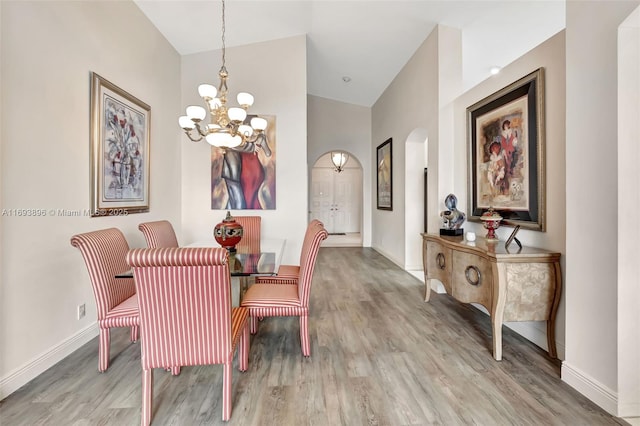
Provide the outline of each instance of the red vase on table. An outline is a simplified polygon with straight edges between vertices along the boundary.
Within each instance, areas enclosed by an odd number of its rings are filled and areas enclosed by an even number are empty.
[[[229,211],[227,214],[224,220],[216,225],[214,229],[214,237],[219,244],[230,252],[236,252],[236,245],[241,241],[243,234],[243,226],[234,220]]]
[[[495,232],[499,227],[500,223],[503,218],[496,212],[495,212],[491,206],[488,211],[483,214],[480,219],[483,223],[484,228],[488,231],[485,237],[487,242],[495,242],[499,240]]]

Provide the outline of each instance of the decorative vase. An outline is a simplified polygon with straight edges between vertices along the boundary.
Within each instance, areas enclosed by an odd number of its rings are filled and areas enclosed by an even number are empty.
[[[483,214],[480,219],[483,223],[484,228],[488,230],[485,238],[488,242],[494,242],[499,240],[494,232],[499,228],[502,217],[490,207],[488,211]]]
[[[235,246],[239,243],[243,235],[243,228],[241,224],[235,221],[235,220],[228,211],[226,216],[223,221],[215,226],[213,234],[216,241],[230,252],[235,252],[236,250]]]

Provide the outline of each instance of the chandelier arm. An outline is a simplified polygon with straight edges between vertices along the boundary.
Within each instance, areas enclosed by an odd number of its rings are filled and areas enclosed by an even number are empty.
[[[202,141],[203,137],[200,137],[196,139],[195,139],[191,136],[191,132],[185,130],[185,133],[191,141],[196,142]]]
[[[195,123],[195,127],[201,137],[201,138],[206,136],[207,134],[207,132],[203,132],[202,127],[198,124],[200,123]]]

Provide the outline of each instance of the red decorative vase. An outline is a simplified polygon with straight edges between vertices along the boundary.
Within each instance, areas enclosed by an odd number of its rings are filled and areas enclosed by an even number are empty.
[[[485,237],[487,242],[493,242],[498,241],[498,237],[496,236],[495,231],[499,228],[502,217],[490,207],[488,211],[483,214],[479,219],[483,222],[484,228],[488,231]]]
[[[214,237],[219,244],[231,252],[235,252],[236,250],[235,246],[239,243],[243,235],[243,229],[242,225],[236,222],[228,211],[225,219],[220,223],[217,224],[214,229]]]

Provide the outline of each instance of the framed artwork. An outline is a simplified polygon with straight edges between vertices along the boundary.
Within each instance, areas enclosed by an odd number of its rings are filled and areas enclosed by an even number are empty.
[[[147,212],[149,208],[149,187],[150,107],[138,99],[92,71],[91,79],[91,217],[125,215],[132,213]]]
[[[377,209],[382,210],[392,210],[392,139],[390,138],[378,146],[376,150],[377,168]]]
[[[276,208],[276,120],[274,115],[259,115],[267,121],[267,128],[256,140],[234,148],[222,149],[215,147],[211,147],[211,210],[272,210]],[[245,122],[249,123],[255,115],[247,115]]]
[[[541,231],[546,230],[545,211],[546,196],[545,183],[544,73],[542,67],[535,71],[488,97],[467,108],[467,121],[469,155],[468,202],[468,220],[480,221],[480,216],[491,207],[503,217],[503,224]]]

